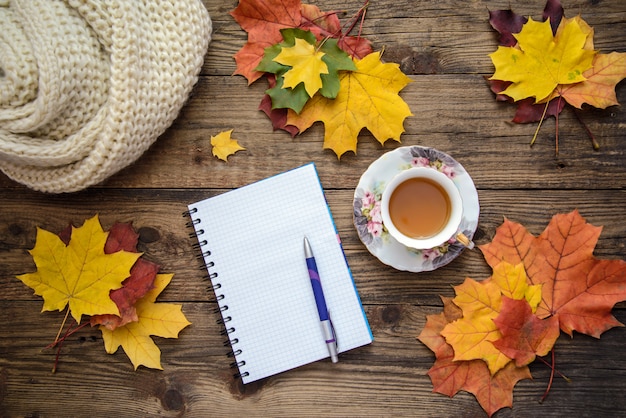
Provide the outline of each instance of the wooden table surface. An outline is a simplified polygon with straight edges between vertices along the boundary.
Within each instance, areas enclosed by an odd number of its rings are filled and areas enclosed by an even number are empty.
[[[528,146],[537,125],[510,124],[515,106],[496,102],[483,77],[494,73],[488,54],[496,49],[497,39],[488,22],[488,10],[512,8],[519,14],[540,19],[545,0],[453,0],[404,2],[389,0],[372,0],[362,30],[387,62],[397,62],[413,82],[400,93],[415,115],[407,119],[401,145],[390,140],[383,148],[367,131],[360,134],[357,155],[348,152],[339,161],[332,151],[322,149],[323,129],[320,123],[294,139],[283,131],[273,132],[269,120],[257,108],[266,86],[262,80],[249,86],[242,76],[231,76],[235,69],[233,54],[245,43],[246,35],[229,14],[237,1],[204,0],[215,29],[199,81],[190,100],[169,130],[134,164],[98,186],[73,194],[51,195],[34,192],[0,174],[0,415],[39,417],[72,416],[325,416],[485,416],[473,396],[462,391],[452,399],[434,392],[427,374],[435,355],[416,338],[425,324],[426,315],[441,312],[439,295],[453,296],[453,288],[466,278],[485,279],[491,273],[479,250],[466,251],[449,265],[427,274],[398,271],[379,262],[362,244],[352,223],[352,198],[360,176],[379,156],[402,145],[432,146],[455,157],[472,176],[478,191],[481,209],[476,244],[489,243],[505,217],[525,225],[533,234],[540,234],[553,215],[578,209],[588,222],[603,227],[594,255],[609,259],[623,259],[626,242],[626,112],[623,106],[600,110],[588,108],[579,114],[601,144],[596,151],[570,107],[559,118],[559,154],[555,156],[555,120],[546,120],[533,147]],[[316,164],[375,339],[371,345],[343,354],[337,366],[323,360],[246,386],[233,379],[212,297],[202,276],[182,214],[187,204],[312,161]],[[131,222],[140,232],[140,249],[166,273],[176,274],[160,300],[180,303],[192,324],[175,339],[156,339],[162,351],[163,372],[142,367],[135,372],[123,351],[106,355],[100,331],[87,327],[64,343],[57,373],[51,373],[55,352],[41,349],[53,340],[63,315],[58,312],[40,313],[42,300],[14,276],[36,269],[28,252],[34,245],[37,226],[57,233],[70,222],[78,225],[98,213],[106,230],[116,221]],[[501,410],[495,416],[626,416],[626,329],[614,328],[597,339],[583,335],[561,336],[556,345],[558,369],[572,380],[568,383],[557,377],[545,402],[539,402],[548,383],[549,369],[536,361],[530,367],[535,380],[523,380],[514,389],[514,407]],[[566,17],[579,14],[595,29],[595,47],[605,52],[626,52],[626,3],[622,0],[563,0]],[[210,136],[234,127],[236,137],[245,148],[224,162],[211,156]],[[361,5],[361,1],[320,0],[314,3],[324,10],[347,10],[351,16]],[[626,304],[620,302],[613,311],[618,320],[626,323]],[[626,83],[617,86],[617,100],[626,104]]]

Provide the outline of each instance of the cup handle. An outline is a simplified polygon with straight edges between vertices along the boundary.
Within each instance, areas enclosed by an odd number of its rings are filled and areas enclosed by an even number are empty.
[[[475,245],[474,244],[466,235],[461,232],[459,232],[455,237],[458,242],[459,242],[469,249],[473,249]]]

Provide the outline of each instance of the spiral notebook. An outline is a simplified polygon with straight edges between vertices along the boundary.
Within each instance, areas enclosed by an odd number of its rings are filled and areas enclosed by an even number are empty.
[[[306,235],[313,251],[340,353],[371,343],[373,337],[348,265],[314,163],[303,166],[219,195],[189,205],[189,214],[217,301],[227,337],[232,347],[233,367],[237,367],[244,384],[330,357],[322,331],[303,250],[303,240]]]

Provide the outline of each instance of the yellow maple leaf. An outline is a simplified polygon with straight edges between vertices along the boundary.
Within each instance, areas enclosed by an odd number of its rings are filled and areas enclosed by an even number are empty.
[[[507,47],[501,46],[490,56],[496,69],[490,80],[500,80],[513,82],[502,93],[517,101],[530,97],[534,97],[536,102],[540,102],[550,96],[557,86],[578,83],[585,80],[583,73],[592,67],[592,63],[595,51],[585,48],[589,46],[588,38],[593,32],[586,23],[582,24],[580,19],[568,19],[562,22],[557,33],[553,36],[550,21],[538,22],[529,18],[528,22],[524,24],[520,33],[514,35],[518,42],[517,47]]]
[[[541,285],[529,285],[528,283],[526,271],[522,263],[515,265],[504,262],[497,265],[492,276],[489,281],[494,282],[501,291],[502,295],[516,300],[527,299],[533,313],[535,312],[541,300],[541,293],[542,289]]]
[[[518,300],[525,299],[530,303],[534,311],[541,300],[541,286],[529,286],[523,264],[515,265],[503,262],[494,267],[492,278],[481,282],[468,278],[460,285],[455,287],[455,298],[451,301],[462,310],[462,317],[446,325],[441,334],[454,349],[454,360],[468,360],[481,359],[485,361],[492,375],[507,365],[511,360],[492,344],[503,336],[493,320],[499,315],[503,296]]]
[[[171,281],[173,274],[158,274],[154,282],[154,287],[141,299],[137,302],[136,306],[138,321],[129,323],[112,331],[104,326],[100,326],[103,337],[106,353],[113,354],[121,346],[131,361],[135,370],[141,365],[151,368],[162,369],[160,358],[161,352],[150,336],[156,336],[166,338],[177,338],[180,331],[191,324],[182,312],[180,305],[165,303],[155,303],[157,298],[160,294]]]
[[[231,138],[231,135],[234,129],[230,129],[232,130],[221,132],[215,136],[211,136],[212,154],[223,161],[227,161],[228,156],[229,156],[240,150],[245,150],[245,147],[240,146],[237,140]]]
[[[395,63],[381,63],[381,52],[374,52],[359,60],[354,60],[358,70],[340,73],[340,88],[336,99],[328,99],[318,94],[310,99],[299,114],[288,110],[287,125],[295,125],[302,133],[317,121],[322,121],[325,126],[324,148],[333,150],[339,158],[347,151],[356,151],[359,132],[364,128],[368,129],[382,145],[389,139],[400,141],[400,136],[404,131],[403,123],[405,118],[412,115],[408,105],[398,94],[412,80],[403,73]]]
[[[329,74],[328,65],[321,59],[325,54],[304,39],[296,38],[294,46],[282,48],[281,52],[274,58],[274,61],[292,68],[283,75],[284,80],[283,85],[284,88],[295,88],[298,84],[303,83],[307,93],[311,98],[322,86],[321,74]]]
[[[120,251],[105,255],[104,248],[108,233],[103,231],[97,215],[84,222],[83,226],[73,229],[68,246],[55,234],[38,227],[35,247],[30,251],[38,271],[17,276],[21,281],[34,290],[36,294],[43,297],[44,301],[42,311],[62,310],[69,305],[69,312],[78,324],[82,315],[119,314],[118,306],[109,298],[109,291],[122,287],[122,282],[129,276],[131,267],[142,254]]]

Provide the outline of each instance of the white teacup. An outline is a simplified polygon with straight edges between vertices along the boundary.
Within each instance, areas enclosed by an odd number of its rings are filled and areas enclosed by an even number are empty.
[[[433,168],[423,167],[414,167],[400,172],[387,184],[383,192],[381,202],[381,212],[383,223],[390,235],[403,245],[416,249],[428,249],[437,247],[445,243],[454,237],[460,242],[471,249],[474,245],[459,229],[463,213],[463,203],[459,190],[451,179],[443,173]]]

